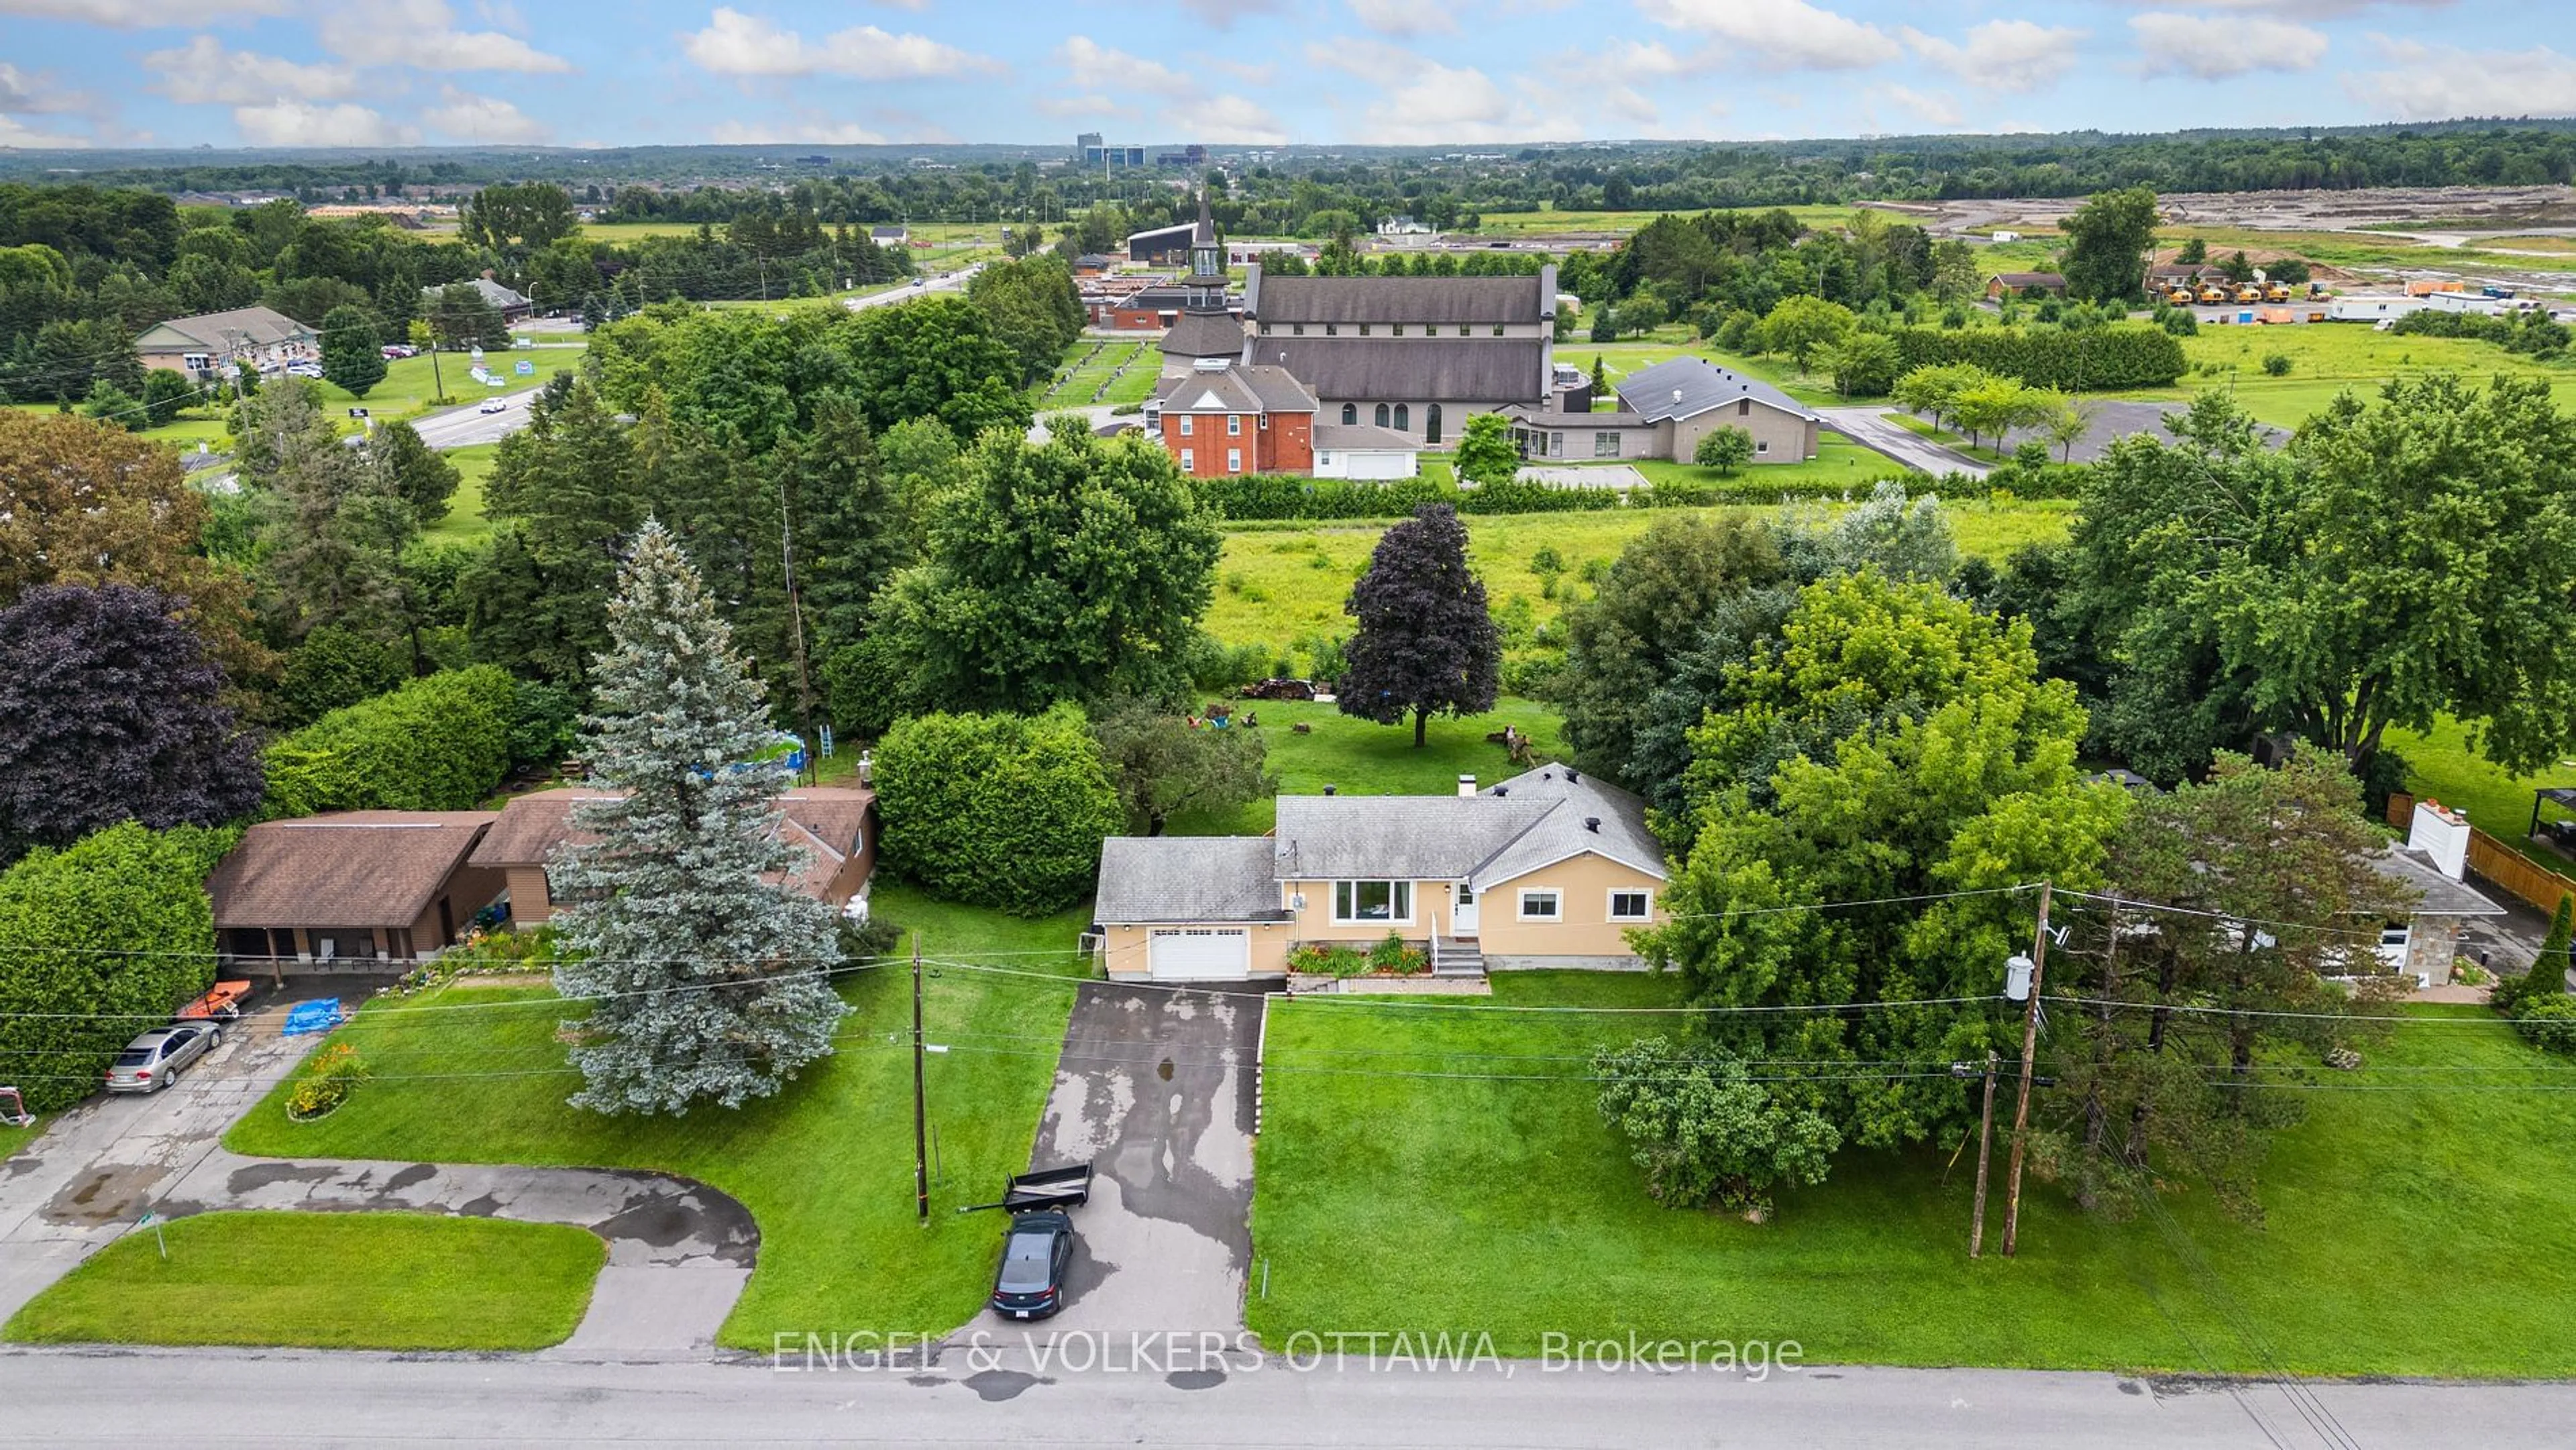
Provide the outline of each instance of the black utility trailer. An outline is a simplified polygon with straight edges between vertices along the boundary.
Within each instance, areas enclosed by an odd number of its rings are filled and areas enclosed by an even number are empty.
[[[996,1202],[964,1206],[958,1209],[961,1214],[1000,1208],[1015,1214],[1044,1210],[1062,1210],[1086,1205],[1093,1175],[1092,1164],[1083,1164],[1013,1175],[1007,1181],[1004,1197]]]

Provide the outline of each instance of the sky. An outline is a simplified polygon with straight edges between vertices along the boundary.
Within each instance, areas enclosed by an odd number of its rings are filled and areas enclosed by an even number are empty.
[[[864,0],[695,0],[0,0],[0,147],[990,142],[1067,145],[1078,130],[1138,144],[1495,144],[1615,138],[1755,139],[1927,132],[2276,126],[2576,113],[2576,32],[2568,0],[1461,0]]]

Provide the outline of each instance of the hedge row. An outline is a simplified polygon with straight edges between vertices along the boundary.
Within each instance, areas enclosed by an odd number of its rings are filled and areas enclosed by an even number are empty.
[[[124,1043],[210,985],[215,971],[215,930],[204,882],[239,834],[230,828],[179,827],[156,832],[129,821],[92,834],[64,850],[36,850],[0,874],[0,1080],[22,1086],[31,1110],[48,1112],[87,1097]]]
[[[1895,331],[1900,353],[1899,376],[1924,366],[1969,363],[2032,385],[2074,391],[2098,391],[2168,386],[2183,376],[2187,366],[2179,341],[2158,326],[2123,324],[2081,331],[2056,329],[1904,327]]]
[[[266,760],[269,785],[265,811],[271,818],[307,815],[326,810],[464,810],[474,808],[498,787],[510,767],[515,688],[511,675],[496,666],[483,665],[419,678],[391,692],[336,710],[268,747]]]
[[[1041,916],[1077,903],[1093,891],[1102,839],[1123,829],[1124,813],[1084,714],[1072,705],[1061,705],[1041,715],[935,713],[898,720],[876,747],[872,777],[885,823],[881,844],[886,868],[942,896],[1026,916]]]
[[[1557,488],[1518,480],[1465,489],[1435,479],[1353,480],[1264,474],[1225,476],[1196,481],[1200,494],[1226,520],[1312,520],[1411,516],[1424,503],[1448,503],[1464,514],[1490,514],[1587,511],[1620,507],[1619,491],[1604,487]]]

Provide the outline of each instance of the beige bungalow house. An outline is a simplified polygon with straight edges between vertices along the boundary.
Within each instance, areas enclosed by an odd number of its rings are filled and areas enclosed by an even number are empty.
[[[1555,763],[1483,789],[1463,776],[1456,796],[1281,796],[1273,834],[1256,838],[1117,837],[1104,841],[1094,931],[1105,970],[1115,979],[1230,980],[1286,975],[1292,950],[1310,944],[1372,945],[1392,932],[1428,952],[1442,975],[1472,975],[1491,968],[1631,968],[1640,964],[1626,934],[1665,921],[1660,900],[1668,872],[1638,796]]]
[[[237,361],[247,361],[264,373],[294,362],[318,361],[320,337],[315,330],[268,307],[251,307],[168,320],[146,329],[136,339],[135,348],[144,367],[176,371],[199,383],[223,381]]]
[[[778,882],[792,890],[843,909],[864,896],[876,857],[875,794],[864,788],[799,787],[780,796],[777,835],[803,850],[803,868]],[[470,865],[495,874],[505,884],[509,920],[514,929],[529,930],[550,920],[555,909],[546,872],[554,851],[573,838],[572,811],[583,800],[614,799],[613,792],[565,786],[511,798],[473,852]]]

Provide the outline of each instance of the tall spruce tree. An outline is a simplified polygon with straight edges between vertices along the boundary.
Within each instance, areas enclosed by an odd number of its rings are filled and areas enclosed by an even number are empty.
[[[834,912],[763,877],[795,869],[799,851],[772,835],[776,798],[793,780],[784,763],[758,758],[773,737],[763,693],[688,559],[658,521],[646,521],[608,609],[611,648],[594,663],[595,714],[587,719],[587,755],[599,782],[622,793],[578,806],[573,821],[586,838],[564,848],[549,866],[565,955],[554,982],[565,997],[593,999],[572,1055],[586,1082],[571,1103],[606,1113],[682,1113],[704,1099],[729,1108],[776,1092],[802,1067],[831,1052],[832,1033],[846,1009],[823,973],[838,961]]]
[[[1490,614],[1484,585],[1467,566],[1467,532],[1449,504],[1424,504],[1414,518],[1389,528],[1376,546],[1368,572],[1356,583],[1345,607],[1358,625],[1338,695],[1341,713],[1395,725],[1412,714],[1416,747],[1424,744],[1427,720],[1432,713],[1475,714],[1492,708],[1499,689],[1500,633]]]

